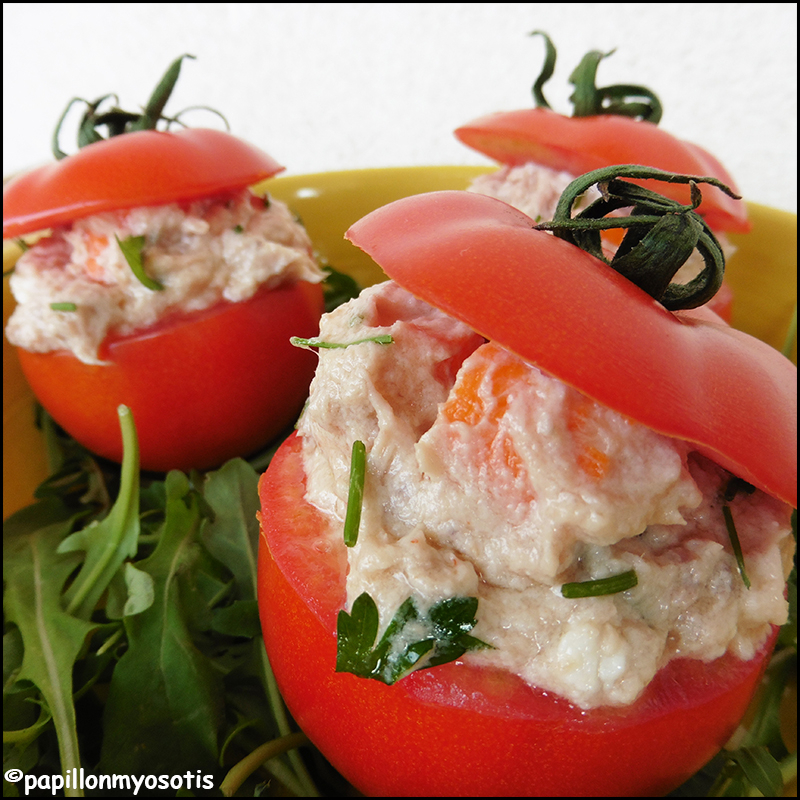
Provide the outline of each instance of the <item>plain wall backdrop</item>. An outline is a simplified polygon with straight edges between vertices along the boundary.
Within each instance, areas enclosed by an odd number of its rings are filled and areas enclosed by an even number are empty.
[[[569,74],[587,50],[617,51],[599,67],[598,83],[640,83],[657,91],[665,108],[661,127],[712,150],[731,171],[746,199],[796,212],[797,6],[793,3],[708,3],[346,4],[147,3],[67,4],[5,3],[4,8],[4,175],[50,160],[51,131],[68,100],[76,95],[90,99],[115,91],[126,108],[142,105],[168,64],[181,53],[193,53],[198,60],[187,61],[167,112],[202,103],[224,112],[234,133],[267,150],[293,174],[366,167],[488,163],[487,159],[458,143],[452,129],[487,112],[531,106],[530,88],[543,60],[543,42],[526,34],[537,28],[550,33],[560,56],[547,96],[555,109],[568,112]],[[214,116],[198,111],[185,119],[194,126],[219,126]],[[61,138],[66,150],[74,147],[74,127]]]

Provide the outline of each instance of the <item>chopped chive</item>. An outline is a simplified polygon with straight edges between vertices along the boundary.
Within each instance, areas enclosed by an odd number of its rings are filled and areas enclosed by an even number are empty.
[[[244,227],[240,224],[236,224],[238,225],[234,226],[233,231],[236,233],[240,233],[244,232]]]
[[[726,503],[722,508],[724,518],[727,530],[731,541],[731,545],[736,559],[739,572],[744,583],[747,589],[751,589],[751,583],[746,573],[743,554],[730,507]]]
[[[349,342],[329,342],[316,338],[306,339],[299,337],[290,337],[290,343],[294,346],[307,349],[318,348],[332,349],[337,348],[345,348],[354,345],[365,343],[372,342],[384,345],[393,343],[393,337],[389,334],[384,334],[365,338]]]
[[[361,516],[366,466],[366,451],[364,443],[358,439],[353,442],[351,457],[350,478],[347,507],[344,526],[344,541],[347,547],[353,547],[357,541]]]
[[[50,304],[50,308],[55,311],[73,312],[77,310],[77,305],[72,302],[54,302]]]
[[[638,579],[634,569],[606,578],[562,584],[561,591],[562,596],[568,599],[573,599],[614,594],[625,591],[637,586]]]
[[[727,503],[731,502],[738,493],[751,494],[755,491],[755,487],[743,479],[733,475],[728,482],[723,492],[723,500]]]
[[[122,241],[115,235],[118,244],[127,262],[137,279],[147,288],[156,291],[164,289],[163,285],[156,280],[148,276],[145,272],[143,262],[142,251],[145,240],[145,236],[131,236]]]

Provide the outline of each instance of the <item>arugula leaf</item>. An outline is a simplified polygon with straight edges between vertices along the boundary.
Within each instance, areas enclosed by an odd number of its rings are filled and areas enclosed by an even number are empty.
[[[108,596],[105,608],[106,616],[110,619],[120,619],[140,613],[148,608],[153,604],[155,592],[153,579],[148,573],[138,569],[130,562],[126,562],[121,570],[117,572],[108,587]]]
[[[100,522],[96,522],[74,533],[62,541],[58,548],[59,554],[83,549],[87,554],[80,571],[66,593],[67,611],[85,619],[89,619],[100,598],[125,560],[134,556],[137,552],[139,529],[139,453],[135,427],[130,409],[121,405],[118,410],[122,432],[124,453],[122,466],[120,491],[117,500],[108,515]]]
[[[206,477],[203,492],[213,514],[205,520],[200,537],[208,552],[226,566],[233,576],[233,603],[212,610],[211,630],[232,637],[251,637],[241,649],[228,647],[213,662],[216,669],[225,670],[223,659],[230,653],[243,656],[224,677],[227,703],[240,720],[258,721],[263,736],[269,739],[265,746],[259,742],[254,751],[234,767],[226,780],[228,784],[238,786],[263,759],[252,756],[265,750],[273,753],[272,742],[288,742],[295,736],[267,658],[262,638],[257,607],[257,551],[259,542],[257,473],[249,463],[241,459],[233,459]],[[292,749],[279,757],[270,757],[267,767],[273,776],[299,796],[317,796],[317,790],[297,750]],[[225,744],[226,748],[233,738],[240,739],[241,724],[237,724]]]
[[[340,305],[358,296],[361,290],[358,284],[351,276],[337,270],[329,265],[321,267],[328,274],[322,284],[324,294],[325,312],[330,312]]]
[[[56,552],[58,544],[68,532],[71,522],[55,522],[24,536],[4,535],[4,609],[7,621],[17,626],[24,650],[22,662],[15,677],[16,682],[30,681],[37,687],[57,733],[60,760],[63,772],[81,766],[74,706],[72,696],[72,679],[73,667],[95,625],[64,611],[61,602],[61,593],[66,582],[80,561],[78,554],[60,554]],[[73,790],[67,790],[67,796],[76,796]]]
[[[425,616],[421,614],[413,597],[407,598],[400,606],[376,646],[379,623],[379,614],[374,599],[366,592],[355,599],[350,614],[343,610],[339,612],[337,624],[337,672],[349,672],[364,678],[370,678],[391,685],[415,669],[425,669],[455,660],[469,650],[485,649],[492,646],[468,634],[477,622],[475,618],[478,602],[475,597],[455,597],[442,600],[433,605]]]
[[[213,517],[206,520],[201,536],[204,545],[213,556],[226,565],[233,575],[241,596],[249,601],[257,598],[257,553],[259,528],[256,514],[260,507],[258,495],[258,475],[248,463],[241,459],[233,459],[206,477],[203,494],[213,512]]]
[[[258,476],[248,463],[237,458],[209,475],[170,473],[165,480],[137,472],[133,418],[127,417],[123,467],[96,459],[65,435],[43,411],[40,420],[54,474],[35,491],[37,501],[4,522],[6,632],[4,638],[5,767],[50,774],[75,767],[102,773],[174,774],[181,769],[220,774],[219,754],[224,744],[227,764],[249,753],[273,752],[260,777],[249,782],[245,792],[270,775],[297,797],[319,794],[297,750],[285,751],[308,741],[295,734],[268,663],[257,617],[256,576]],[[245,780],[259,759],[245,756],[246,769],[235,768],[236,783]],[[42,605],[38,608],[32,593],[42,587]],[[50,647],[54,660],[43,657]]]
[[[197,763],[214,763],[218,756],[217,733],[222,717],[222,678],[194,644],[187,618],[189,612],[185,595],[192,589],[189,584],[200,556],[199,528],[203,518],[198,497],[183,473],[172,471],[166,477],[166,515],[159,540],[152,554],[136,564],[136,568],[149,574],[154,582],[154,603],[140,614],[124,618],[128,648],[117,663],[112,676],[104,717],[104,734],[99,771],[103,773],[124,772],[132,774],[154,773],[175,774],[196,768]]]

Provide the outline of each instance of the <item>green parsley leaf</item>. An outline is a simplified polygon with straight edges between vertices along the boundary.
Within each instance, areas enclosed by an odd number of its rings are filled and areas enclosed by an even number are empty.
[[[379,642],[375,644],[378,632],[379,614],[374,600],[365,592],[355,599],[350,614],[343,610],[339,612],[337,624],[337,639],[338,643],[336,671],[352,673],[360,677],[373,679],[391,685],[415,669],[425,669],[455,660],[469,650],[485,649],[492,646],[468,634],[477,622],[475,615],[479,599],[472,597],[456,597],[444,599],[432,606],[427,615],[421,614],[412,596],[407,598],[394,615]]]

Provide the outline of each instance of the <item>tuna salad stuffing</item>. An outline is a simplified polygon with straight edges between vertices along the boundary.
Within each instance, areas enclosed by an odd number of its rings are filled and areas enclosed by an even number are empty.
[[[471,596],[480,599],[473,635],[493,647],[465,653],[463,660],[506,668],[534,686],[557,693],[582,708],[631,704],[668,660],[684,657],[709,661],[729,652],[748,660],[787,616],[784,588],[793,552],[789,507],[760,491],[740,492],[730,502],[751,587],[745,587],[723,518],[723,496],[733,476],[682,442],[664,436],[591,400],[389,281],[372,288],[322,318],[320,340],[351,346],[322,349],[308,404],[300,422],[309,501],[330,516],[330,537],[340,537],[346,509],[352,443],[363,440],[368,456],[358,543],[348,549],[347,604],[366,591],[378,605],[382,629],[409,595],[423,610],[448,597]],[[569,599],[561,593],[565,583],[600,579],[634,569],[639,584],[616,594]]]
[[[254,196],[247,189],[228,196],[104,213],[77,220],[43,238],[18,259],[10,287],[18,304],[5,330],[10,343],[34,352],[69,350],[86,363],[104,363],[99,348],[108,334],[126,335],[151,326],[171,314],[204,310],[222,301],[237,302],[247,300],[259,290],[298,280],[320,282],[324,276],[313,259],[308,235],[283,202]],[[143,284],[130,267],[119,242],[134,241],[139,236],[137,245],[146,275],[162,287],[156,290]]]

